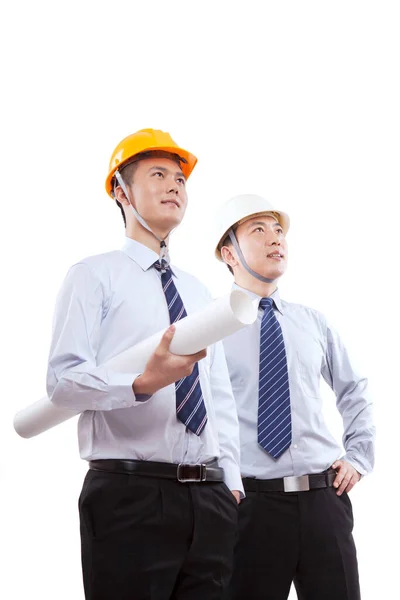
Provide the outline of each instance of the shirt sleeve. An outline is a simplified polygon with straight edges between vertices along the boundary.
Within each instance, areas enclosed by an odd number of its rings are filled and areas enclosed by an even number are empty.
[[[222,343],[220,342],[214,345],[214,353],[211,366],[211,388],[219,434],[220,455],[219,464],[224,470],[226,485],[232,490],[239,490],[242,498],[244,497],[244,490],[240,470],[240,450],[239,427],[236,404],[234,398],[231,386],[229,375]]]
[[[345,452],[343,459],[349,462],[362,475],[370,473],[374,465],[375,428],[373,422],[373,411],[372,402],[368,393],[368,383],[366,378],[359,375],[354,369],[345,346],[339,336],[328,324],[326,334],[326,344],[325,363],[322,370],[322,374],[325,380],[335,392],[337,407],[342,417],[344,426],[343,441]]]
[[[47,378],[47,392],[50,399],[57,406],[79,411],[92,410],[107,410],[130,407],[143,402],[136,398],[132,388],[133,382],[140,373],[119,373],[96,364],[96,360],[100,339],[100,331],[105,303],[103,287],[101,282],[86,264],[80,263],[70,269],[58,296],[54,315],[51,347],[49,356]]]

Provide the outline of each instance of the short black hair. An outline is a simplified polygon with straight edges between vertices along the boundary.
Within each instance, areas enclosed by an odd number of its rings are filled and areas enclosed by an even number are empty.
[[[137,169],[138,165],[140,159],[130,163],[122,167],[122,168],[119,172],[125,184],[128,186],[132,183],[134,174]],[[122,204],[115,198],[116,203],[120,210],[123,218],[124,225],[126,228],[126,218],[124,210]],[[114,179],[113,187],[119,183]]]

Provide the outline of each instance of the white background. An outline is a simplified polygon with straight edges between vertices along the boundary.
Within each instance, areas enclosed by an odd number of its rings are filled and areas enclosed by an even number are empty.
[[[77,501],[86,466],[77,454],[76,419],[31,440],[20,439],[11,427],[14,413],[43,395],[54,298],[69,266],[82,257],[122,246],[123,221],[103,187],[112,148],[126,135],[146,126],[169,131],[175,140],[198,156],[199,162],[188,184],[190,204],[184,224],[173,236],[171,252],[174,263],[197,274],[217,296],[231,288],[230,274],[211,256],[213,208],[235,193],[260,193],[291,214],[290,267],[280,286],[283,298],[315,307],[332,319],[351,348],[357,364],[369,377],[376,406],[378,437],[376,471],[351,492],[356,521],[355,526],[363,599],[394,598],[397,592],[399,522],[397,449],[399,445],[398,343],[399,181],[400,98],[399,85],[399,25],[398,2],[343,1],[219,2],[107,2],[82,0],[65,2],[11,2],[1,13],[1,220],[1,354],[2,375],[0,533],[3,561],[0,589],[1,598],[82,599]],[[333,432],[341,434],[332,396],[325,392],[326,408]]]

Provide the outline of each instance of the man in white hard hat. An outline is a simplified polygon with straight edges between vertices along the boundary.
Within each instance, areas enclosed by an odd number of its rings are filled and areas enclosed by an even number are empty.
[[[126,226],[123,249],[83,259],[69,270],[56,307],[48,370],[47,389],[52,402],[61,407],[82,411],[78,427],[81,457],[90,463],[79,500],[84,588],[86,600],[205,600],[219,600],[230,577],[240,492],[242,488],[239,465],[239,431],[235,404],[221,343],[191,356],[176,356],[169,351],[176,321],[210,303],[211,295],[196,278],[169,264],[169,237],[172,230],[182,222],[187,205],[186,181],[198,160],[193,155],[177,145],[167,132],[145,128],[120,141],[112,153],[105,191],[120,205]],[[142,373],[123,373],[101,366],[107,360],[162,329],[167,331]]]
[[[276,210],[266,199],[253,195],[242,195],[229,200],[221,209],[216,244],[216,257],[227,264],[235,279],[234,287],[247,290],[259,305],[259,317],[255,324],[223,340],[239,417],[241,444],[241,469],[246,496],[239,508],[239,526],[233,576],[229,593],[229,600],[283,600],[287,598],[293,581],[300,600],[358,600],[360,596],[356,552],[352,535],[353,517],[348,493],[362,476],[372,470],[374,459],[374,430],[366,380],[355,372],[343,343],[321,313],[307,307],[287,302],[280,298],[277,282],[285,272],[288,254],[286,237],[290,220],[284,212]],[[342,416],[344,428],[343,441],[345,452],[329,432],[322,415],[322,402],[319,389],[321,375],[335,393],[337,406]]]

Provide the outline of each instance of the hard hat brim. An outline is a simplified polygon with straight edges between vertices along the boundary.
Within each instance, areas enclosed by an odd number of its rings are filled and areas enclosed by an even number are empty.
[[[187,181],[196,164],[198,159],[193,154],[182,148],[175,146],[164,146],[159,145],[155,146],[151,146],[141,149],[137,154],[147,152],[160,150],[166,152],[177,155],[182,158],[181,169]],[[129,163],[135,155],[117,165],[112,169],[107,177],[105,184],[106,192],[113,199],[113,187],[112,183],[115,171],[123,168],[125,164]]]

